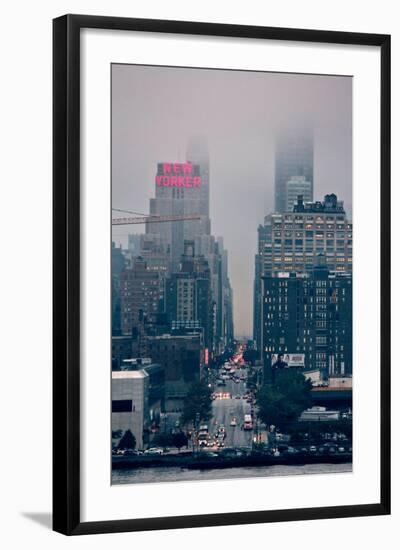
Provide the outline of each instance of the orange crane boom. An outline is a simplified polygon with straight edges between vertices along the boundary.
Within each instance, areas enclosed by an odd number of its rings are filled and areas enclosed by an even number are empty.
[[[197,215],[175,215],[157,216],[151,216],[142,217],[118,218],[112,219],[112,225],[121,225],[138,224],[155,223],[172,222],[179,221],[198,220],[202,219]]]

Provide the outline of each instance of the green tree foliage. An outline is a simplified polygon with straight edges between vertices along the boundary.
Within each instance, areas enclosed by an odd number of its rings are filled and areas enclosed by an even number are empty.
[[[152,443],[152,445],[156,446],[161,447],[164,449],[168,447],[173,445],[172,439],[172,435],[168,433],[159,433],[154,436]]]
[[[192,384],[185,399],[182,417],[183,424],[196,421],[196,415],[198,415],[199,421],[206,421],[211,417],[212,403],[212,391],[204,381],[199,381]]]
[[[297,420],[302,411],[308,408],[312,405],[311,398],[311,391],[312,385],[310,380],[306,380],[303,374],[297,372],[290,369],[277,370],[275,377],[275,383],[263,386],[257,393],[256,400],[259,409],[258,416],[266,425],[274,425],[280,428],[284,428],[290,424]]]
[[[172,435],[172,444],[180,450],[182,447],[187,446],[188,442],[188,439],[184,432],[178,432]]]
[[[221,354],[215,357],[214,359],[214,363],[216,367],[222,366],[225,362],[230,360],[232,358],[233,352],[232,350],[226,350]]]
[[[136,439],[130,429],[128,429],[124,434],[119,443],[118,447],[121,449],[134,449],[136,445]]]
[[[243,358],[244,360],[252,365],[254,365],[256,360],[257,360],[261,357],[259,357],[259,353],[257,350],[251,349],[246,349],[244,353],[243,354]]]

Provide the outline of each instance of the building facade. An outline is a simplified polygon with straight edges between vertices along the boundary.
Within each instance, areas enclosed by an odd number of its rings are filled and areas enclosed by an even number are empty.
[[[139,330],[144,322],[154,322],[160,310],[164,292],[164,280],[158,270],[153,270],[148,268],[147,263],[143,258],[138,257],[133,260],[133,265],[131,269],[126,269],[122,271],[120,278],[121,322],[122,335],[131,335]]]
[[[270,237],[264,241],[262,273],[286,271],[309,271],[313,269],[318,257],[321,253],[325,255],[328,268],[332,271],[351,272],[352,268],[352,223],[347,219],[342,200],[338,201],[335,194],[326,195],[322,202],[306,203],[299,197],[292,212],[278,213],[271,214],[265,218],[265,226],[270,228]]]
[[[193,241],[186,241],[185,244],[184,254],[181,259],[179,272],[173,274],[166,280],[166,316],[172,328],[180,328],[201,327],[204,332],[204,343],[206,347],[210,347],[212,336],[212,290],[211,275],[208,263],[203,256],[195,256],[195,250]]]
[[[264,286],[263,297],[263,356],[266,373],[272,365],[272,355],[304,353],[305,369],[318,369],[325,380],[330,376],[349,376],[352,372],[352,277],[351,273],[330,272],[321,257],[321,262],[310,272],[295,273],[283,272],[273,272],[263,277]]]
[[[255,256],[254,281],[253,294],[253,338],[257,350],[262,351],[262,330],[263,326],[262,317],[263,285],[262,277],[264,266],[264,251],[266,243],[271,241],[271,223],[267,223],[258,226],[258,248],[257,253]]]
[[[118,444],[125,431],[130,430],[133,434],[136,440],[136,448],[139,449],[143,448],[147,442],[150,424],[149,405],[149,375],[143,370],[130,370],[126,371],[112,371],[112,418],[113,446]]]
[[[180,335],[176,335],[166,334],[162,336],[148,337],[148,349],[153,362],[157,363],[163,366],[165,373],[165,410],[168,412],[181,410],[190,385],[200,379],[201,371],[204,364],[204,346],[201,333],[192,332],[192,334]]]

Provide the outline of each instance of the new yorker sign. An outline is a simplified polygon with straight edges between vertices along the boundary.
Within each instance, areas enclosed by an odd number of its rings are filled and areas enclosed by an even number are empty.
[[[200,188],[201,184],[201,178],[199,175],[198,166],[193,165],[192,163],[187,162],[185,163],[162,163],[158,164],[158,170],[155,178],[155,182],[158,187]]]

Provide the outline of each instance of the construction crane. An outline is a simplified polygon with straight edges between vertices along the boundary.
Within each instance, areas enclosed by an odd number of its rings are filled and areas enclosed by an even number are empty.
[[[172,222],[179,221],[198,220],[202,219],[197,215],[166,215],[164,216],[143,214],[138,212],[113,208],[114,211],[130,213],[135,214],[140,214],[140,217],[132,217],[116,218],[112,219],[112,225],[127,225],[136,224],[155,223]]]
[[[200,220],[200,216],[192,215],[176,215],[156,216],[152,216],[148,215],[150,216],[142,217],[118,218],[112,219],[112,225],[122,225],[139,224],[154,223],[173,222],[177,221]]]

